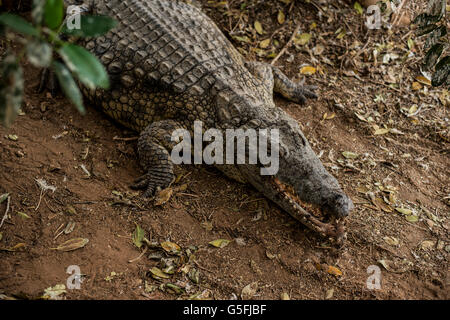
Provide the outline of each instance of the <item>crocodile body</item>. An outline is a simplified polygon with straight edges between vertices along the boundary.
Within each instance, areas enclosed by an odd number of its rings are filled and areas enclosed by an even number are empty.
[[[309,145],[295,120],[274,104],[273,91],[293,101],[303,103],[309,97],[315,97],[311,87],[292,82],[279,69],[268,64],[246,61],[209,17],[196,8],[177,0],[95,0],[84,4],[90,13],[111,16],[119,22],[118,26],[104,36],[86,41],[83,45],[97,56],[105,66],[110,76],[111,86],[109,90],[83,88],[83,93],[91,103],[102,108],[106,114],[127,127],[141,133],[138,144],[141,165],[147,173],[137,181],[135,187],[146,189],[146,195],[152,195],[157,189],[166,187],[173,181],[173,165],[170,158],[170,151],[173,145],[170,138],[173,131],[178,128],[193,129],[194,120],[203,121],[204,129],[213,128],[224,130],[228,128],[278,129],[280,133],[280,168],[275,177],[262,177],[257,165],[218,165],[219,169],[238,180],[250,183],[268,197],[305,224],[328,235],[334,233],[300,206],[306,203],[319,207],[338,217],[346,216],[353,206],[351,200],[344,194],[335,178],[327,172]]]

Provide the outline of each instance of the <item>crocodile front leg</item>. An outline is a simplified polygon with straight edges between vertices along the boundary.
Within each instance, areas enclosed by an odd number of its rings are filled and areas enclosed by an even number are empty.
[[[280,94],[287,99],[297,103],[304,104],[307,98],[317,98],[317,95],[313,91],[318,88],[315,86],[305,85],[302,83],[296,83],[289,79],[279,68],[266,63],[250,61],[246,62],[246,66],[250,73],[263,82],[264,86],[271,92],[275,92]]]
[[[159,190],[169,187],[174,180],[175,176],[173,172],[173,164],[169,154],[177,142],[171,141],[172,132],[177,129],[183,128],[180,124],[172,120],[161,120],[153,123],[147,126],[141,134],[138,141],[138,150],[141,166],[147,173],[137,179],[131,187],[134,189],[146,189],[143,197],[148,197],[152,196]]]
[[[307,98],[317,98],[317,96],[314,92],[317,88],[316,86],[306,85],[302,83],[296,83],[289,79],[278,67],[272,66],[272,70],[274,79],[274,91],[280,94],[287,99],[300,104],[304,104]]]

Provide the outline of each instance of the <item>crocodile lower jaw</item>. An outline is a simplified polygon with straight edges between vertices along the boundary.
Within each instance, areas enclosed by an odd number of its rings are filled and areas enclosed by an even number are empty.
[[[292,187],[283,183],[276,178],[271,178],[271,184],[280,196],[278,203],[295,218],[309,228],[317,232],[325,237],[330,237],[336,239],[337,242],[341,242],[345,236],[344,223],[344,218],[336,218],[335,216],[324,213],[322,209],[318,207],[300,200]]]

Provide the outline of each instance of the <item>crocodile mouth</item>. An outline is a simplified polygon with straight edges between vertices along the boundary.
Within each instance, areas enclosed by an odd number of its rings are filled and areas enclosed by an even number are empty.
[[[341,242],[345,234],[344,225],[344,218],[338,218],[334,215],[330,214],[318,206],[302,201],[295,191],[293,187],[280,181],[279,179],[271,177],[271,181],[272,185],[280,196],[279,202],[285,210],[287,210],[292,216],[311,229],[326,237],[331,237],[335,239],[339,242]]]

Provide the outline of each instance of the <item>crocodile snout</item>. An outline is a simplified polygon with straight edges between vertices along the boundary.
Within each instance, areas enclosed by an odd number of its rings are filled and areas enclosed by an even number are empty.
[[[339,218],[348,216],[350,212],[354,209],[354,205],[352,201],[347,195],[343,194],[340,194],[333,196],[326,206],[326,211]]]

